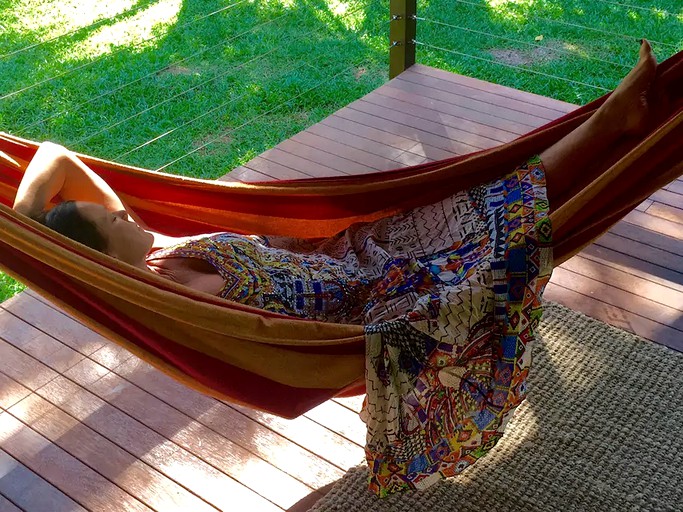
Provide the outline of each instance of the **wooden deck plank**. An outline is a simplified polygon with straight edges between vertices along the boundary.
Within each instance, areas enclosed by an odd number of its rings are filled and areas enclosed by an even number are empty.
[[[578,272],[573,272],[563,265],[554,269],[552,278],[552,282],[568,289],[587,295],[599,288],[600,284],[602,289],[600,295],[601,300],[616,307],[637,314],[662,325],[670,327],[679,332],[676,336],[683,339],[683,317],[681,310],[672,308],[659,303],[655,303],[639,295],[637,289],[632,293],[618,288],[602,281],[602,277],[595,279],[591,277],[592,272],[587,270],[588,264],[580,267]]]
[[[8,412],[35,431],[115,484],[132,496],[156,510],[199,511],[215,511],[216,509],[120,447],[116,445],[37,395],[33,394],[28,398],[11,408]],[[106,452],[106,457],[101,456]]]
[[[683,273],[683,261],[679,254],[652,245],[645,242],[622,235],[623,234],[638,237],[638,232],[633,230],[638,227],[623,222],[618,224],[607,233],[603,235],[593,244],[602,247],[646,261],[657,267],[652,269],[654,275],[659,275],[666,274],[668,279],[673,282],[679,282],[679,279],[670,274],[672,272],[679,273]],[[644,236],[650,237],[652,234],[646,230],[641,230],[640,233]],[[655,235],[650,241],[654,243],[657,238]]]
[[[465,139],[469,138],[466,132],[461,131],[431,120],[418,117],[364,100],[360,100],[349,106],[349,108],[379,120],[388,121],[404,133],[411,132],[418,136],[419,140],[436,147],[458,154],[465,154],[479,150],[484,148],[474,145]]]
[[[394,169],[397,163],[391,159],[382,157],[347,144],[337,139],[332,139],[318,135],[310,131],[306,131],[294,136],[291,140],[313,148],[326,151],[328,153],[363,166],[368,170],[365,172],[371,172]],[[339,135],[338,131],[335,135]]]
[[[2,373],[0,373],[0,411],[6,410],[25,398],[32,393],[29,389]]]
[[[558,110],[548,108],[520,98],[516,98],[506,95],[497,94],[485,89],[474,88],[464,85],[453,79],[447,74],[441,76],[437,73],[423,73],[413,70],[401,76],[401,80],[414,81],[415,76],[419,76],[419,83],[423,86],[442,91],[448,91],[452,96],[460,98],[453,101],[457,104],[467,101],[472,108],[485,113],[492,113],[503,118],[526,124],[533,118],[541,118],[547,122],[556,118],[561,114]]]
[[[273,163],[284,165],[292,169],[295,169],[311,177],[332,177],[341,175],[339,171],[325,165],[317,163],[308,159],[300,157],[283,150],[276,146],[276,147],[261,154],[260,157]],[[247,162],[246,166],[251,165]]]
[[[257,181],[272,181],[273,177],[258,171],[253,168],[246,167],[242,165],[232,170],[228,175],[219,177],[220,181],[229,178],[243,183],[247,183]],[[294,180],[299,178],[290,178]]]
[[[279,467],[286,469],[288,464],[294,465],[302,480],[310,481],[312,485],[324,485],[341,476],[340,471],[358,463],[364,452],[358,445],[349,442],[341,436],[303,417],[292,420],[287,420],[232,404],[227,405],[185,387],[112,343],[108,343],[89,357],[123,378],[206,425],[237,440],[241,438],[237,426],[242,425],[242,432],[248,432],[251,437],[243,440],[243,445],[255,451],[262,451],[264,446],[277,454]],[[74,368],[84,385],[89,383],[88,379],[98,379],[105,374],[104,370],[95,368],[91,365],[92,370],[88,372]],[[44,308],[54,307],[30,291],[31,298],[43,304],[42,314],[47,316],[52,314]],[[337,468],[324,463],[317,454],[324,446],[326,450],[324,458]],[[283,439],[268,438],[269,432],[277,432],[283,435]],[[261,424],[243,424],[246,416]],[[23,308],[39,306],[24,299]],[[302,452],[290,443],[284,443],[288,439],[307,451]],[[67,316],[63,321],[76,321]],[[74,377],[73,373],[67,371],[66,376]]]
[[[544,295],[545,299],[557,302],[575,310],[631,333],[656,342],[678,351],[683,351],[683,341],[679,331],[658,323],[634,313],[625,310],[596,298],[596,294],[586,295],[552,282],[546,288]]]
[[[346,407],[355,412],[359,413],[361,412],[364,399],[364,394],[363,396],[343,397],[335,398],[334,401]]]
[[[543,106],[551,111],[555,111],[557,114],[549,113],[551,120],[575,109],[576,105],[539,95],[522,91],[493,83],[466,76],[448,72],[443,70],[422,65],[417,64],[408,70],[411,73],[416,73],[434,77],[451,82],[456,84],[460,84],[470,89],[475,89],[494,94],[497,96],[514,99],[527,104]]]
[[[394,169],[397,163],[401,163],[400,159],[405,150],[391,146],[382,144],[378,144],[373,140],[335,127],[321,122],[314,125],[305,132],[331,141],[336,141],[347,146],[381,158],[392,163]],[[414,162],[405,162],[404,165],[410,165]],[[413,142],[410,147],[414,146]]]
[[[396,149],[402,152],[408,151],[415,146],[417,141],[412,138],[388,132],[382,127],[382,123],[377,123],[381,127],[370,126],[361,122],[361,120],[355,120],[343,116],[345,109],[340,109],[331,116],[321,121],[320,125],[329,127],[349,134],[358,135],[362,134],[362,138],[370,142],[369,147],[377,148],[381,152],[383,148],[391,148]]]
[[[677,179],[672,182],[664,187],[663,188],[668,191],[674,192],[678,194],[682,194],[683,196],[683,180],[679,179]]]
[[[69,497],[5,451],[0,448],[0,467],[2,471],[0,479],[0,492],[6,501],[12,502],[12,506],[19,507],[25,511],[76,512],[87,512],[84,508]],[[0,502],[0,510],[5,511],[2,500]],[[0,412],[0,419],[5,413]],[[11,506],[6,511],[12,511]]]
[[[470,110],[464,109],[439,100],[408,92],[394,85],[378,90],[376,95],[367,97],[367,101],[374,102],[378,96],[384,96],[400,102],[403,106],[414,105],[422,108],[424,113],[432,112],[432,118],[437,115],[440,120],[447,121],[452,127],[455,123],[464,130],[501,143],[509,142],[520,135],[521,130],[512,131],[496,127],[499,123],[499,119],[495,118],[489,121],[491,125],[483,123],[484,119],[471,120],[472,115]]]
[[[477,149],[444,136],[417,128],[411,124],[412,120],[407,117],[403,117],[398,113],[378,109],[368,102],[364,104],[360,103],[354,106],[358,108],[347,107],[337,112],[336,116],[359,123],[364,126],[372,127],[403,138],[414,138],[414,144],[410,149],[412,153],[418,143],[424,149],[424,156],[431,159],[442,159],[451,156],[465,154]],[[428,151],[433,147],[440,152]],[[396,117],[398,121],[392,120],[391,117]],[[376,114],[381,113],[383,118]]]
[[[42,361],[59,373],[63,372],[79,362],[86,354],[81,353],[42,331],[29,328],[32,324],[15,315],[13,311],[21,309],[20,313],[29,320],[34,317],[27,311],[23,311],[23,304],[31,301],[19,297],[13,305],[0,309],[0,320],[1,336],[7,340],[11,339],[13,346]],[[82,343],[80,347],[87,352],[90,347]],[[43,326],[46,327],[47,323],[44,319]],[[76,332],[85,332],[79,328]],[[72,343],[80,343],[77,341],[72,339]]]
[[[22,512],[20,508],[19,508],[1,494],[0,495],[0,510],[4,512]]]
[[[307,412],[304,416],[336,432],[352,442],[360,446],[364,446],[366,437],[366,432],[365,427],[355,412],[331,400],[330,400]]]
[[[674,207],[669,205],[657,202],[657,203],[654,202],[646,208],[645,212],[651,215],[679,224],[683,224],[683,209]]]
[[[485,127],[493,127],[519,136],[527,132],[543,121],[537,118],[525,119],[525,124],[497,116],[490,108],[488,112],[480,111],[447,90],[425,88],[419,83],[400,78],[391,82],[382,90],[377,91],[391,93],[391,89],[397,89],[412,97],[422,97],[432,101],[449,114],[481,125]]]
[[[87,509],[116,512],[122,509],[134,511],[148,512],[152,510],[111,482],[24,424],[7,411],[0,414],[0,448],[38,474]]]
[[[618,235],[626,239],[661,250],[660,255],[665,259],[667,267],[678,270],[683,267],[683,263],[680,256],[683,252],[683,239],[678,239],[668,236],[656,231],[648,229],[648,227],[625,221],[621,221],[610,229],[610,233]],[[669,253],[668,255],[663,253]]]
[[[604,246],[599,243],[595,243],[584,249],[580,254],[581,257],[594,260],[612,268],[618,269],[646,279],[650,281],[678,291],[683,293],[683,274],[632,255],[616,251]],[[606,235],[597,242],[604,242]]]
[[[277,505],[286,509],[314,490],[258,456],[248,451],[233,440],[238,434],[238,429],[233,430],[231,440],[225,437],[172,407],[93,361],[86,359],[64,374],[74,382],[142,424],[159,436],[170,441],[193,456],[232,478],[262,496],[266,496]],[[100,377],[100,372],[106,372]]]
[[[119,446],[124,448],[136,457],[185,488],[191,489],[197,495],[220,510],[229,509],[235,502],[248,504],[257,510],[274,511],[281,509],[230,477],[196,456],[149,428],[139,421],[64,377],[60,377],[37,391],[40,396]]]
[[[301,487],[300,481],[307,486],[306,493],[323,486],[342,476],[343,470],[326,463],[306,449],[226,404],[202,395],[180,385],[174,385],[147,364],[136,359],[127,361],[123,366],[115,368],[116,373],[158,398],[189,417],[194,418],[212,432],[229,438],[242,449],[246,449],[262,458],[297,480],[290,485]],[[258,464],[251,463],[254,473],[273,485],[278,481],[274,478],[267,478],[267,472],[258,473]],[[327,446],[331,451],[336,445],[331,444]],[[247,482],[241,477],[240,481]]]
[[[292,169],[279,163],[268,160],[261,157],[257,157],[248,162],[248,164],[242,167],[259,173],[264,176],[266,181],[274,179],[273,176],[282,177],[278,179],[304,179],[314,177],[299,170]]]
[[[8,311],[16,312],[20,311],[22,319],[43,332],[50,332],[53,337],[74,350],[84,355],[88,355],[94,352],[107,343],[106,339],[78,322],[69,322],[65,323],[55,322],[52,317],[42,317],[39,311],[25,310],[18,308],[16,302],[21,299],[18,297],[14,297],[3,303],[0,307]]]
[[[651,199],[659,203],[683,210],[683,192],[676,192],[672,190],[660,190],[651,195]]]
[[[653,232],[668,236],[673,239],[679,240],[683,239],[683,225],[642,212],[635,210],[626,215],[624,219],[627,223],[634,224],[645,228]]]
[[[481,113],[521,125],[525,133],[531,127],[538,124],[539,120],[547,122],[553,119],[543,116],[539,116],[526,110],[528,104],[524,103],[520,105],[511,101],[498,101],[490,102],[490,95],[480,94],[469,95],[469,91],[455,90],[451,82],[431,77],[420,76],[419,81],[420,86],[442,92],[448,93],[449,101],[456,105],[463,106]],[[408,74],[400,78],[401,82],[415,82],[415,74]]]
[[[507,136],[501,134],[499,130],[495,131],[490,127],[486,132],[495,132],[498,139],[482,134],[481,126],[467,120],[441,112],[422,105],[406,102],[381,94],[377,94],[366,99],[365,101],[379,107],[410,116],[414,120],[420,119],[422,124],[427,122],[427,126],[436,124],[439,130],[442,130],[447,137],[456,139],[477,149],[487,149],[517,138],[514,134],[505,132]]]
[[[36,360],[28,356],[23,352],[7,342],[4,336],[0,340],[0,371],[6,376],[32,391],[41,387],[59,376],[59,373],[53,370]],[[27,325],[29,331],[31,327]]]
[[[225,507],[230,503],[218,489],[222,489],[262,510],[280,510],[269,502],[193,454],[153,430],[91,392],[93,383],[109,374],[108,369],[94,368],[95,362],[85,358],[80,361],[82,366],[87,360],[89,373],[84,372],[82,367],[71,368],[61,376],[39,361],[6,342],[0,339],[0,371],[35,392],[42,398],[71,415],[117,445],[129,451],[153,467],[184,486],[190,488],[218,508]],[[234,460],[233,472],[252,464],[252,459]],[[298,494],[287,493],[290,504],[308,494],[308,489]],[[46,314],[44,309],[25,306],[22,311],[31,309]],[[91,389],[87,390],[75,382],[76,377]],[[157,412],[150,408],[147,413],[152,416]],[[231,456],[232,451],[217,451]],[[36,330],[27,324],[27,330]],[[65,323],[74,321],[67,318]],[[108,392],[115,388],[109,386]]]
[[[657,305],[652,306],[660,312],[668,311],[668,315],[675,315],[674,310],[683,312],[683,292],[662,284],[656,283],[642,276],[616,269],[606,264],[579,254],[575,257],[562,264],[560,268],[578,274],[591,280],[635,295],[640,298],[657,303],[665,308],[661,310]],[[639,307],[636,300],[633,307]],[[655,321],[655,317],[647,316]],[[643,309],[639,314],[643,314]]]
[[[325,166],[334,169],[339,174],[359,175],[376,172],[377,168],[346,158],[338,155],[330,145],[323,150],[313,145],[305,144],[292,138],[285,141],[278,145],[279,148],[286,152],[312,162],[316,165]]]

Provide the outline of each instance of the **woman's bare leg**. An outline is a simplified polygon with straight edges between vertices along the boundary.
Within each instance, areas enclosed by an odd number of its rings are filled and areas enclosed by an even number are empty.
[[[603,105],[584,123],[552,146],[541,153],[540,157],[545,167],[548,193],[552,207],[554,199],[569,196],[589,184],[596,177],[583,170],[607,148],[616,143],[622,136],[637,133],[643,129],[647,121],[648,107],[646,99],[646,93],[655,75],[657,64],[648,41],[643,41],[640,48],[639,61]]]

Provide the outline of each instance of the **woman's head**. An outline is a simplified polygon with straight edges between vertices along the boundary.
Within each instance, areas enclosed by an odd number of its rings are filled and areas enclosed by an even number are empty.
[[[137,266],[144,266],[145,258],[152,246],[154,238],[152,234],[145,231],[133,221],[129,217],[125,211],[111,212],[101,205],[87,202],[66,201],[58,205],[44,214],[39,220],[48,227],[78,242],[130,264]]]

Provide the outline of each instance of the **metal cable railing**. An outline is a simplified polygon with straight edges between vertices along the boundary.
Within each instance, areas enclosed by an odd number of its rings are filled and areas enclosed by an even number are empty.
[[[90,61],[66,70],[51,77],[33,83],[25,87],[4,95],[0,96],[0,100],[5,100],[56,80],[83,70],[95,64],[118,54],[124,51],[130,51],[129,47],[122,47],[110,53],[105,54]],[[182,24],[174,27],[174,32],[190,26],[209,17],[238,6],[249,0],[240,0],[213,12],[204,15]],[[140,47],[144,44],[161,37],[161,33],[141,40],[132,47]]]
[[[610,78],[595,82],[555,74],[545,68],[523,63],[506,62],[491,55],[492,41],[499,41],[504,45],[552,54],[558,59],[579,60],[594,69],[613,69],[612,75],[621,77],[630,65],[606,55],[575,51],[568,47],[540,44],[538,40],[524,40],[530,35],[521,31],[518,35],[466,24],[447,17],[431,16],[428,8],[425,15],[412,15],[410,21],[418,23],[422,30],[405,42],[391,40],[389,45],[392,49],[411,46],[427,50],[430,56],[439,55],[438,60],[446,63],[451,56],[457,58],[459,62],[476,62],[490,75],[495,68],[506,68],[517,74],[542,77],[544,81],[560,82],[599,95],[611,89]],[[165,71],[222,51],[248,37],[258,40],[261,35],[297,13],[301,7],[296,7],[186,55],[177,55],[172,62],[151,69],[145,67],[139,77],[132,77],[102,92],[71,102],[65,107],[19,125],[24,132],[45,128],[75,113],[95,110],[100,103],[117,97],[138,86],[155,87],[154,80]],[[118,119],[109,119],[95,127],[84,126],[85,134],[67,142],[80,147],[106,134],[116,137],[114,130],[123,128],[136,121],[143,126],[142,117],[164,109],[201,91],[210,89],[217,83],[279,53],[279,45],[245,61],[228,67],[198,83],[193,81],[182,89],[159,98],[159,90],[151,104],[142,96],[135,111],[125,113]],[[116,150],[117,158],[125,158],[173,135],[177,136],[197,123],[219,115],[232,105],[249,97],[249,92],[231,92],[229,98],[190,116],[171,119],[156,131],[140,141],[127,141],[129,147]],[[124,51],[133,51],[162,36],[158,33],[122,47],[0,96],[4,100],[16,99],[20,95],[38,91],[59,79],[77,76],[90,66],[111,61]],[[635,40],[637,36],[575,22],[570,19],[557,19],[530,13],[525,23],[535,23],[535,30],[541,26],[565,27],[573,31],[587,31],[617,40]],[[0,56],[2,62],[24,55],[41,45],[64,44],[71,35],[94,29],[105,23],[116,21],[117,16],[129,16],[147,4],[138,4],[135,8],[69,31],[42,42],[28,45]],[[202,20],[248,5],[247,0],[238,0],[228,5],[196,15],[163,33],[167,36],[183,36],[185,29],[200,30]],[[634,9],[643,15],[676,16],[667,10],[650,6],[640,6],[614,0],[593,0],[598,9]],[[502,4],[477,3],[473,0],[456,0],[452,3],[480,13],[500,9]],[[376,0],[360,0],[343,15],[350,17],[362,10],[369,13]],[[481,45],[465,49],[449,42],[462,36],[473,37]],[[662,48],[677,49],[676,44],[658,39],[649,39]],[[281,44],[300,45],[305,41],[301,38],[285,41]],[[308,38],[319,37],[315,30],[306,34]],[[401,22],[400,17],[392,16],[389,23]],[[180,156],[162,168],[187,158]],[[302,65],[293,70],[294,75],[308,66]],[[253,120],[281,108],[276,106]],[[323,24],[318,32],[329,30],[329,26]],[[195,148],[186,155],[195,154],[199,149]],[[276,76],[289,76],[285,73]]]
[[[198,152],[204,149],[210,145],[220,140],[227,135],[243,128],[257,120],[262,118],[280,109],[295,100],[300,98],[318,88],[329,81],[337,78],[350,71],[356,67],[359,63],[355,63],[348,66],[331,76],[325,78],[319,81],[313,86],[300,93],[284,101],[272,108],[256,116],[251,118],[245,122],[234,128],[228,129],[220,132],[220,134],[212,139],[177,158],[167,163],[156,169],[157,171],[161,171]]]
[[[451,70],[463,74],[577,103],[586,102],[614,88],[634,63],[636,54],[630,42],[646,37],[660,57],[667,57],[683,48],[683,26],[678,15],[658,6],[634,5],[614,0],[575,1],[570,5],[545,4],[537,6],[500,1],[453,0],[446,10],[443,5],[431,1],[421,12],[419,1],[406,0],[405,4],[392,4],[392,23],[395,28],[400,25],[405,33],[391,32],[390,53],[403,54],[409,57],[392,56],[392,62],[407,61],[405,66],[396,65],[390,76],[395,76],[416,60],[415,53],[419,50],[418,62]],[[636,35],[632,33],[637,26],[642,26],[643,33]],[[667,26],[663,20],[667,17],[671,19]],[[642,20],[639,25],[632,20]]]
[[[523,67],[505,63],[498,62],[492,59],[488,59],[465,53],[432,45],[416,40],[413,42],[418,45],[458,55],[492,64],[503,66],[509,68],[531,73],[555,80],[561,80],[565,82],[590,88],[605,92],[609,92],[610,89],[597,86],[584,82],[569,79]]]
[[[266,17],[264,21],[216,43],[202,48],[187,55],[177,55],[173,61],[152,69],[141,67],[144,72],[137,77],[129,77],[122,83],[91,96],[73,95],[79,100],[57,110],[41,112],[42,116],[38,119],[22,116],[25,121],[11,131],[31,137],[31,130],[44,131],[81,111],[90,118],[83,128],[84,135],[79,138],[59,141],[67,145],[90,153],[90,147],[100,146],[104,136],[111,139],[117,138],[124,128],[129,133],[125,136],[127,147],[118,149],[116,159],[127,157],[173,135],[180,135],[195,124],[202,123],[201,129],[209,121],[220,116],[233,105],[246,102],[255,91],[246,87],[239,91],[240,79],[247,67],[254,68],[249,74],[259,74],[258,65],[267,70],[267,63],[283,46],[304,46],[315,40],[325,41],[328,36],[324,32],[330,28],[324,23],[318,23],[319,29],[306,31],[304,36],[284,39],[279,44],[240,63],[236,63],[201,81],[189,80],[189,85],[161,97],[155,83],[163,71],[188,65],[192,62],[202,59],[204,55],[216,55],[238,43],[242,49],[250,45],[246,37],[256,41],[256,46],[264,46],[258,42],[275,36],[271,27],[288,17],[296,16],[300,9],[294,7]],[[159,31],[152,36],[137,40],[133,43],[59,72],[43,79],[0,95],[0,100],[15,101],[19,96],[32,94],[36,97],[43,93],[44,87],[61,79],[70,78],[70,82],[87,68],[99,63],[113,62],[124,51],[134,51],[150,41],[171,33],[184,35],[183,29],[193,26],[192,32],[201,31],[200,21],[232,8],[241,8],[249,2],[241,0],[192,18],[165,31]],[[151,136],[142,118],[158,110],[160,115],[178,102],[203,92],[213,90],[214,84],[227,80],[229,85],[229,98],[199,112],[192,112],[190,116],[174,115],[162,124],[152,120],[148,127],[173,123]],[[143,96],[139,97],[138,106],[133,112],[127,112],[119,119],[101,118],[99,126],[92,128],[91,118],[97,118],[97,107],[104,101],[110,101],[124,94],[133,94],[141,86],[150,91],[153,102],[146,101]],[[314,79],[323,75],[313,66],[304,62],[299,65],[287,65],[283,72],[267,73],[258,89],[262,91],[264,85],[273,90],[278,87],[277,81],[296,82],[300,75],[312,75],[301,82],[306,85],[312,84]],[[342,75],[357,64],[348,65],[340,72],[336,66],[331,77],[318,79],[314,85],[266,110],[261,114],[230,129],[230,133],[261,120],[271,113],[282,109],[297,99]],[[94,30],[104,23],[117,21],[115,16],[95,21],[87,26],[68,31],[39,44],[46,45],[50,43],[64,45],[70,35],[81,36],[83,31]],[[207,136],[200,136],[201,145],[182,156],[161,167],[165,168],[182,160],[220,139],[213,136],[207,143]],[[35,43],[10,52],[5,57],[5,61],[15,58],[29,58],[29,53],[39,45]],[[368,5],[365,1],[352,3],[338,19],[349,19]],[[146,137],[141,141],[130,143],[137,132]],[[286,56],[278,56],[279,62],[286,62]],[[117,16],[127,16],[132,13],[128,11]],[[247,108],[253,111],[253,105]]]
[[[637,5],[609,0],[593,0],[598,3],[612,5],[617,6],[620,8],[625,8],[644,11],[651,12],[655,12],[662,15],[667,16],[675,16],[670,12],[661,8],[646,6],[639,6]]]
[[[431,19],[424,18],[415,16],[417,21],[449,28],[461,31],[473,33],[488,37],[492,37],[498,39],[535,48],[541,49],[570,56],[575,56],[571,51],[561,48],[554,48],[533,43],[488,32],[476,30],[458,25],[451,24]],[[586,60],[619,67],[629,70],[631,66],[625,64],[596,57],[588,56],[583,56]]]
[[[588,31],[595,32],[615,38],[620,38],[635,41],[639,41],[642,37],[642,35],[638,35],[626,34],[575,23],[529,14],[528,19],[533,20],[570,27],[584,31]],[[466,0],[452,0],[457,3],[469,5],[474,7],[477,9],[487,9],[487,5]],[[650,42],[672,49],[676,48],[675,44],[659,41],[654,39],[650,39]]]
[[[117,93],[142,81],[156,76],[168,69],[179,66],[188,62],[209,52],[218,50],[238,39],[257,30],[262,28],[291,14],[290,11],[246,30],[221,42],[201,49],[187,56],[157,68],[150,72],[140,77],[123,84],[72,106],[69,111],[79,110],[84,107]],[[40,119],[22,127],[23,130],[28,130],[40,124],[42,124],[66,113],[65,111],[60,111]]]

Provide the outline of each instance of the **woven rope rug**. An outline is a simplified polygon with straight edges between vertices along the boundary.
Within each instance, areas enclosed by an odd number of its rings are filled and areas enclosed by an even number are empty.
[[[312,510],[319,511],[398,512],[475,511],[683,511],[683,355],[590,318],[554,303],[548,303],[535,348],[529,395],[509,424],[505,435],[493,451],[459,476],[442,482],[424,491],[392,496],[381,500],[370,494],[366,487],[366,465],[351,469]]]

